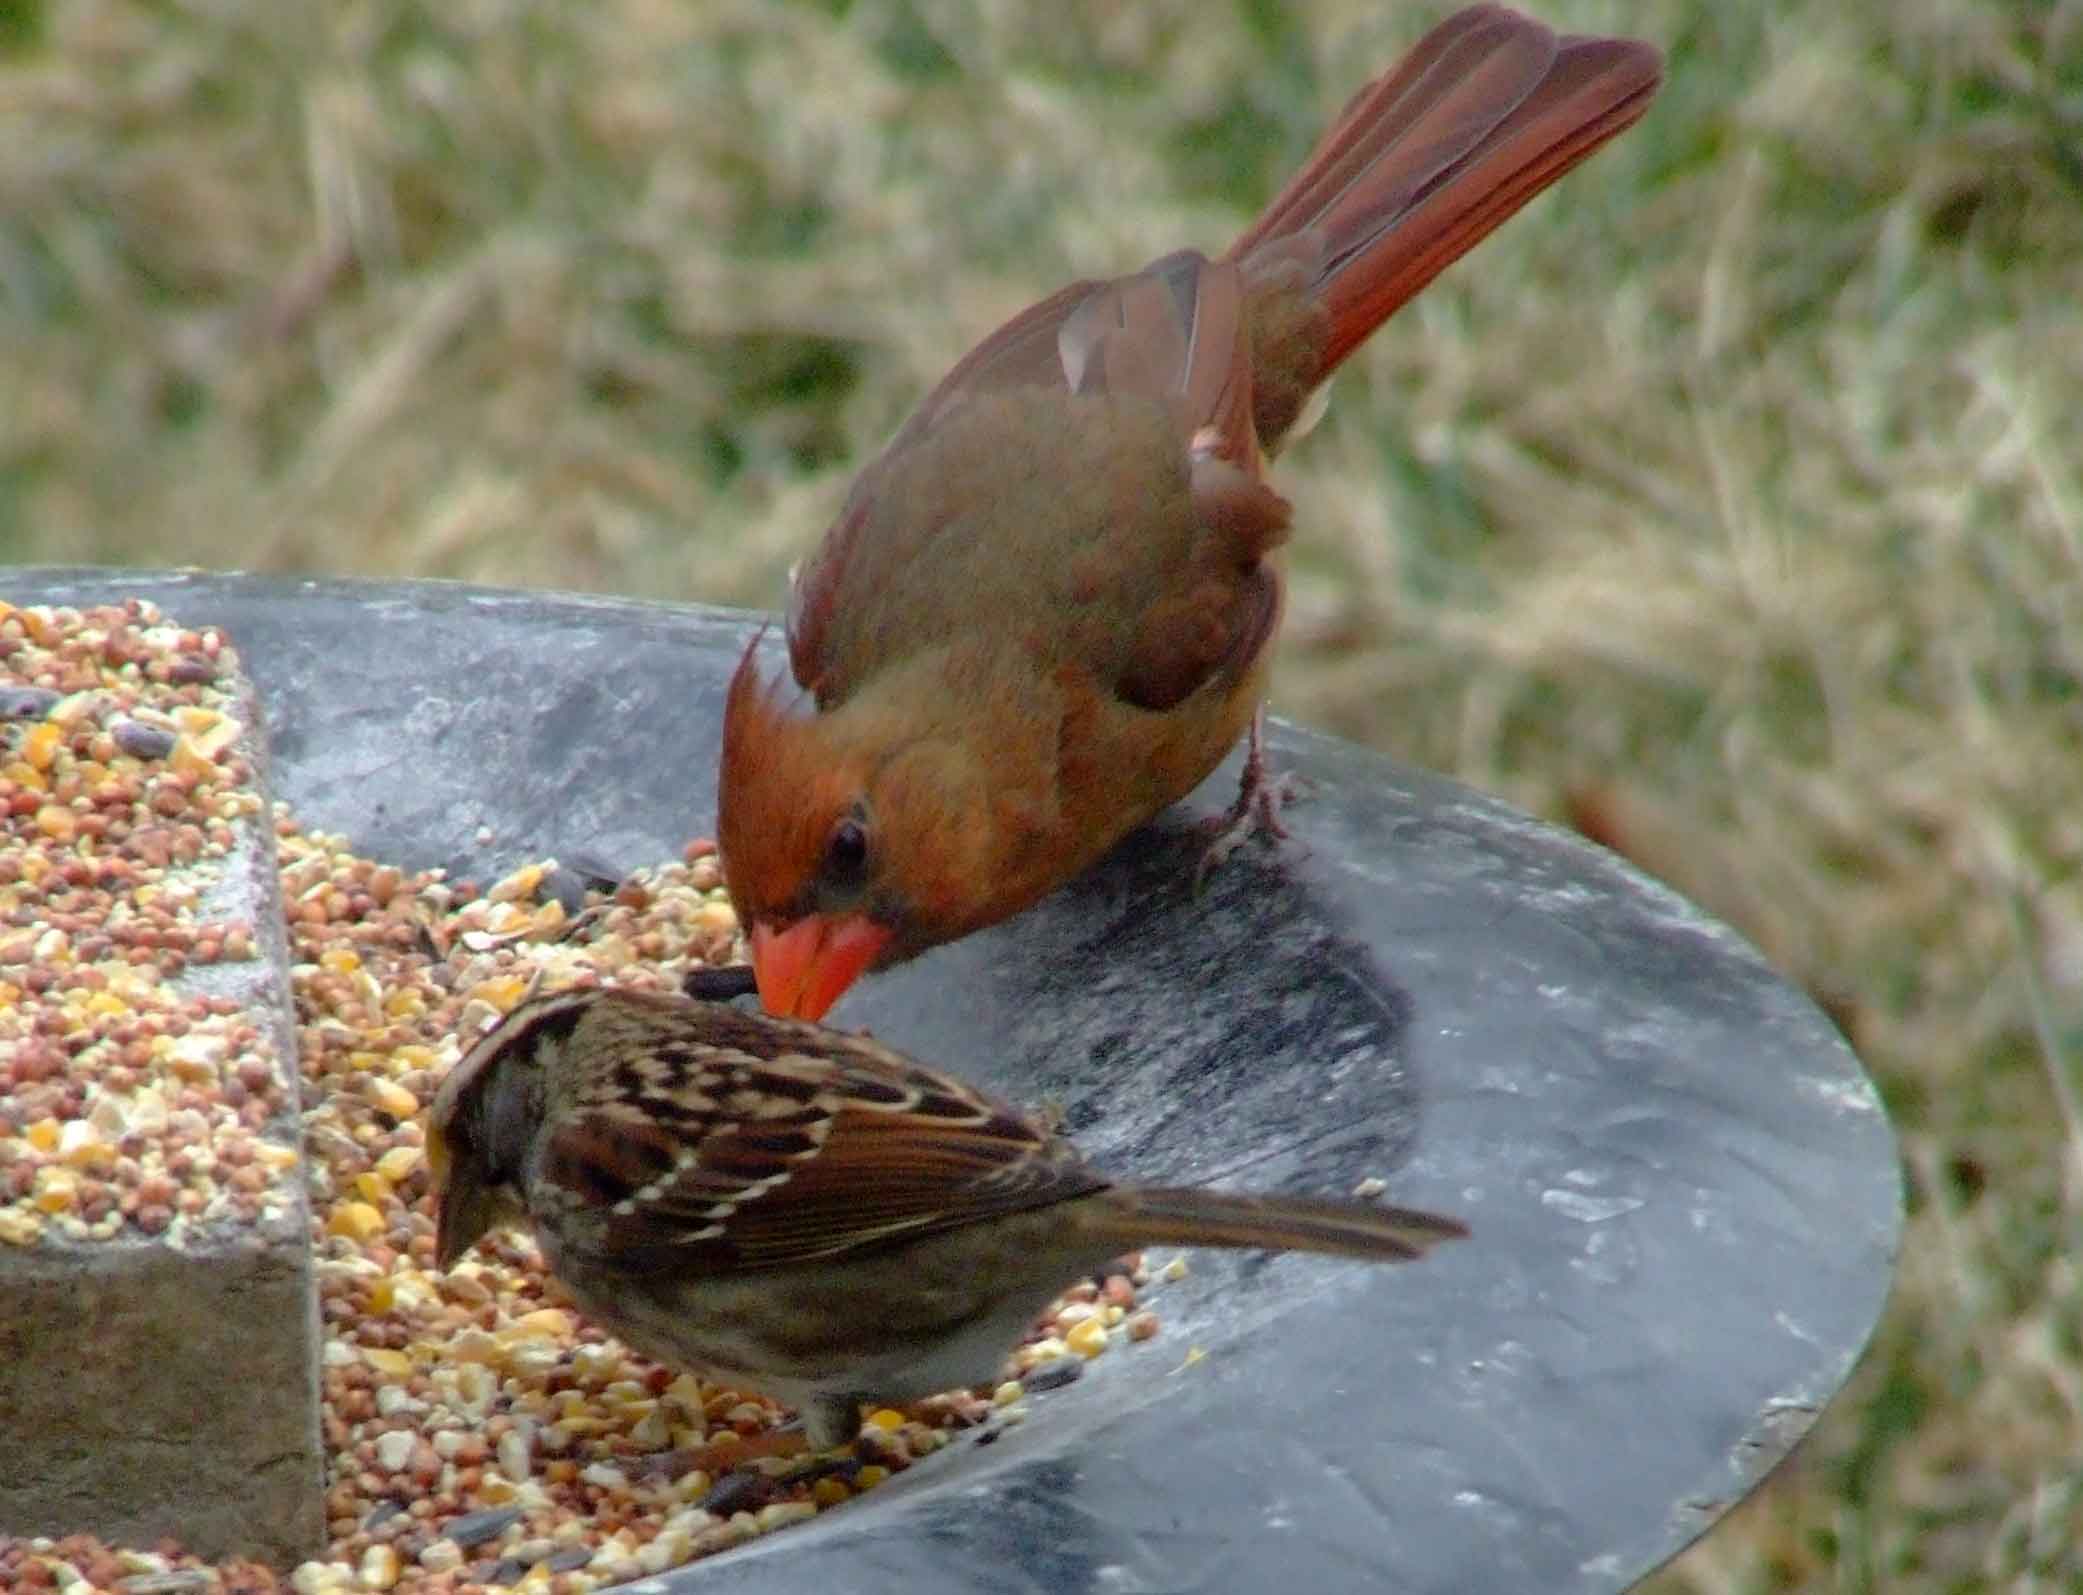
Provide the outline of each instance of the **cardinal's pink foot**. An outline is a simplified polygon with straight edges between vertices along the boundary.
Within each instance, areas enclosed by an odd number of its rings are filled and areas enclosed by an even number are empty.
[[[1196,871],[1196,885],[1254,834],[1262,834],[1277,842],[1289,839],[1291,833],[1280,817],[1284,807],[1307,796],[1307,785],[1291,772],[1270,773],[1264,750],[1264,706],[1254,713],[1237,798],[1226,813],[1206,823],[1211,838]]]

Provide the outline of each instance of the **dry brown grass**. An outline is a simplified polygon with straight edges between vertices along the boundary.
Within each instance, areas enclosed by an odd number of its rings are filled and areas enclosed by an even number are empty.
[[[1908,0],[1891,8],[1805,0],[1543,0],[1559,23],[1654,36],[1672,49],[1671,84],[1650,119],[1429,293],[1343,377],[1331,418],[1284,470],[1306,527],[1278,706],[1587,824],[1738,922],[1840,1015],[1882,1083],[1903,1134],[1913,1218],[1899,1292],[1874,1352],[1794,1467],[1660,1584],[1665,1591],[2083,1589],[2083,875],[2083,4]],[[604,0],[600,3],[0,3],[0,558],[437,575],[770,604],[862,457],[975,334],[1073,273],[1125,268],[1178,243],[1225,241],[1350,87],[1439,13],[1360,0],[1010,4],[1003,0]]]

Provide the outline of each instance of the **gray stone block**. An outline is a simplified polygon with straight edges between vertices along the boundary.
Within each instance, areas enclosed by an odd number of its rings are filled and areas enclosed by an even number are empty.
[[[20,794],[32,752],[50,791],[0,806],[0,998],[0,1088],[0,1533],[85,1533],[137,1545],[171,1534],[204,1556],[253,1556],[287,1566],[323,1544],[323,1461],[318,1414],[318,1324],[300,1143],[295,1028],[257,700],[220,637],[209,652],[155,612],[45,613],[29,633],[0,607],[0,684],[18,690],[0,754]],[[110,779],[135,788],[129,802],[93,790]]]

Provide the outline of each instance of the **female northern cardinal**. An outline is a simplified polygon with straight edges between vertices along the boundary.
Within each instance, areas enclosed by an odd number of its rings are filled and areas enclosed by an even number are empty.
[[[1515,12],[1485,4],[1451,17],[1349,103],[1297,176],[1220,260],[1182,250],[1126,278],[1077,282],[1015,317],[961,360],[856,481],[839,518],[795,579],[786,624],[793,677],[814,704],[763,678],[749,647],[730,686],[723,733],[718,832],[728,886],[750,936],[761,999],[776,1013],[817,1018],[855,978],[1013,915],[1093,863],[1123,836],[1198,785],[1249,727],[1253,752],[1233,823],[1278,824],[1259,758],[1257,712],[1281,595],[1289,509],[1263,472],[1316,389],[1381,322],[1522,205],[1643,114],[1661,78],[1659,52],[1634,40],[1562,36]]]

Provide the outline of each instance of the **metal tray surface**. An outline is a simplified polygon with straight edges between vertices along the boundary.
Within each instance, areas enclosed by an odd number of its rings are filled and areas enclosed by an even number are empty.
[[[1830,1023],[1738,937],[1610,854],[1441,777],[1276,721],[1272,754],[1313,786],[1284,847],[1247,846],[1193,890],[1191,822],[1234,792],[1235,758],[1192,799],[1028,915],[858,986],[831,1017],[1024,1100],[1054,1102],[1090,1154],[1138,1176],[1341,1192],[1378,1175],[1393,1199],[1462,1216],[1474,1237],[1400,1270],[1205,1252],[1155,1299],[1166,1327],[1157,1341],[1103,1358],[988,1447],[963,1440],[854,1504],[637,1587],[672,1593],[1106,1591],[1604,1592],[1625,1588],[1695,1538],[1785,1455],[1844,1380],[1875,1322],[1890,1281],[1901,1216],[1895,1144],[1870,1082]],[[546,854],[614,871],[665,859],[711,828],[724,685],[759,617],[717,609],[444,585],[41,569],[0,572],[0,594],[17,603],[152,598],[180,621],[228,627],[265,699],[277,789],[307,825],[345,833],[368,855],[486,878]]]

